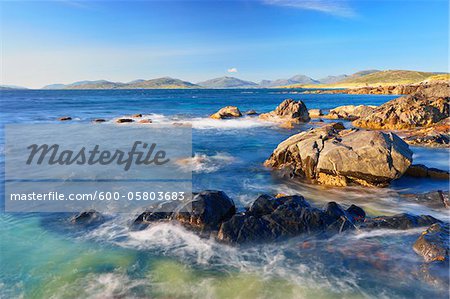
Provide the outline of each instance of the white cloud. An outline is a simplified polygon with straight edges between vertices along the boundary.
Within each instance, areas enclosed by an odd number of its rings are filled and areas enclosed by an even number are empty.
[[[265,4],[296,8],[299,9],[310,10],[317,11],[336,16],[350,18],[356,16],[356,12],[351,8],[346,0],[262,0]]]
[[[231,68],[227,70],[229,73],[237,73],[238,72],[237,68]]]

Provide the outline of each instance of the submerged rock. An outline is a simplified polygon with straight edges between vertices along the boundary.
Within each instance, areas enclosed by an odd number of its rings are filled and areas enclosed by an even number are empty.
[[[273,111],[266,113],[261,114],[259,117],[264,120],[275,121],[279,121],[283,122],[287,120],[290,120],[298,122],[306,122],[310,121],[308,110],[305,104],[301,101],[295,101],[291,99],[286,99]]]
[[[416,241],[413,246],[415,252],[420,255],[424,258],[425,262],[442,261],[448,261],[449,257],[449,225],[445,223],[436,223],[432,225],[425,231],[422,234]]]
[[[430,88],[413,94],[392,100],[378,107],[369,115],[358,119],[353,122],[353,126],[372,129],[405,130],[420,127],[426,127],[435,124],[449,116],[449,99],[450,93],[448,87],[442,90]]]
[[[238,108],[234,106],[227,106],[223,108],[222,108],[217,112],[211,115],[210,118],[217,119],[235,118],[243,116],[242,115],[242,114]]]
[[[100,119],[94,119],[93,122],[96,123],[102,123],[107,121],[104,119],[98,118]]]
[[[370,186],[386,186],[393,180],[402,176],[412,162],[412,153],[406,143],[393,133],[385,133],[374,131],[363,131],[355,129],[349,130],[341,130],[341,125],[333,124],[294,135],[279,144],[267,161],[263,165],[286,172],[292,177],[296,177],[314,183],[338,186],[346,186],[353,183]]]
[[[439,223],[439,220],[431,216],[427,215],[415,215],[404,213],[391,216],[381,216],[365,220],[361,227],[367,229],[392,229],[403,230],[420,227],[428,226],[435,223]]]
[[[440,190],[436,191],[434,191],[418,194],[401,194],[401,197],[410,200],[419,202],[432,208],[440,209],[443,208],[450,208],[449,193],[448,191],[444,192]]]
[[[98,212],[92,209],[90,210],[84,211],[70,218],[70,222],[74,224],[80,224],[87,225],[96,223],[100,222],[104,220],[104,218],[101,213]]]
[[[376,106],[371,106],[361,105],[357,106],[353,105],[349,105],[345,106],[341,106],[330,110],[329,114],[328,114],[323,117],[330,119],[344,119],[353,121],[361,117],[365,117],[371,114],[375,110]]]

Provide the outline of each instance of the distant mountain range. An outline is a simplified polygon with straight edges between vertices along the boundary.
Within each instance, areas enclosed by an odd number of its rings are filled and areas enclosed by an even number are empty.
[[[258,84],[254,82],[249,81],[245,81],[234,77],[225,77],[227,76],[223,77],[212,79],[202,82],[197,83],[197,85],[206,88],[216,89],[237,88],[253,88],[258,87]]]
[[[388,85],[417,83],[429,80],[434,76],[445,73],[424,72],[401,70],[389,70],[385,71],[373,70],[365,70],[349,75],[345,74],[333,76],[329,76],[317,80],[305,75],[297,75],[287,79],[267,80],[263,80],[257,83],[227,76],[196,83],[196,84],[186,81],[169,77],[164,77],[150,80],[138,79],[125,83],[102,80],[90,81],[80,81],[68,84],[53,84],[45,86],[41,89],[55,89],[59,90],[64,89],[196,89],[200,88],[217,89],[258,88],[288,88],[311,87],[353,87],[373,85]],[[0,89],[4,90],[19,89],[27,89],[23,87],[8,85],[0,85]]]

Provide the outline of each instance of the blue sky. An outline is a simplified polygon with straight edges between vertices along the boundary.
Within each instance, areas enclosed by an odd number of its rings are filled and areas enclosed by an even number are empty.
[[[297,74],[305,74],[315,78],[353,72],[365,69],[408,69],[428,71],[448,71],[448,20],[449,9],[447,0],[357,0],[284,0],[204,1],[48,1],[1,1],[2,85],[13,84],[37,88],[49,83],[69,83],[74,81],[103,79],[124,82],[140,78],[146,79],[168,76],[194,82],[227,75],[255,81],[290,77]]]

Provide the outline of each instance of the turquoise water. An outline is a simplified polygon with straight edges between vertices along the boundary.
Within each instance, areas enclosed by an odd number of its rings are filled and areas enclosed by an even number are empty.
[[[105,223],[99,226],[83,229],[67,224],[67,214],[0,214],[1,243],[0,297],[63,298],[89,297],[94,298],[129,297],[196,298],[301,298],[419,297],[447,298],[447,285],[426,283],[421,275],[422,261],[411,248],[421,229],[403,232],[381,231],[374,233],[351,235],[340,235],[330,240],[322,240],[304,236],[280,243],[236,248],[203,239],[177,226],[166,224],[157,225],[140,232],[129,232],[128,227],[132,214],[110,215]],[[88,123],[95,118],[113,119],[127,114],[142,113],[159,123],[188,122],[193,124],[193,151],[195,166],[193,182],[193,190],[214,189],[223,190],[242,208],[249,204],[261,193],[301,194],[318,206],[333,200],[346,205],[354,203],[364,207],[370,214],[392,214],[400,212],[425,213],[443,219],[448,219],[448,213],[428,208],[400,198],[397,194],[448,189],[448,182],[406,178],[394,182],[391,187],[382,189],[357,187],[335,188],[308,185],[281,179],[263,167],[262,162],[267,158],[278,143],[297,132],[315,126],[309,123],[295,130],[286,130],[250,117],[237,120],[216,121],[208,119],[209,115],[226,105],[236,105],[243,111],[253,109],[259,112],[271,111],[285,98],[302,99],[309,108],[327,109],[350,104],[380,105],[396,96],[348,95],[303,95],[293,91],[265,90],[181,90],[49,91],[1,91],[1,123],[58,123],[57,117],[69,115],[78,123]],[[449,150],[414,147],[414,162],[448,170]],[[2,133],[1,152],[4,143]]]

